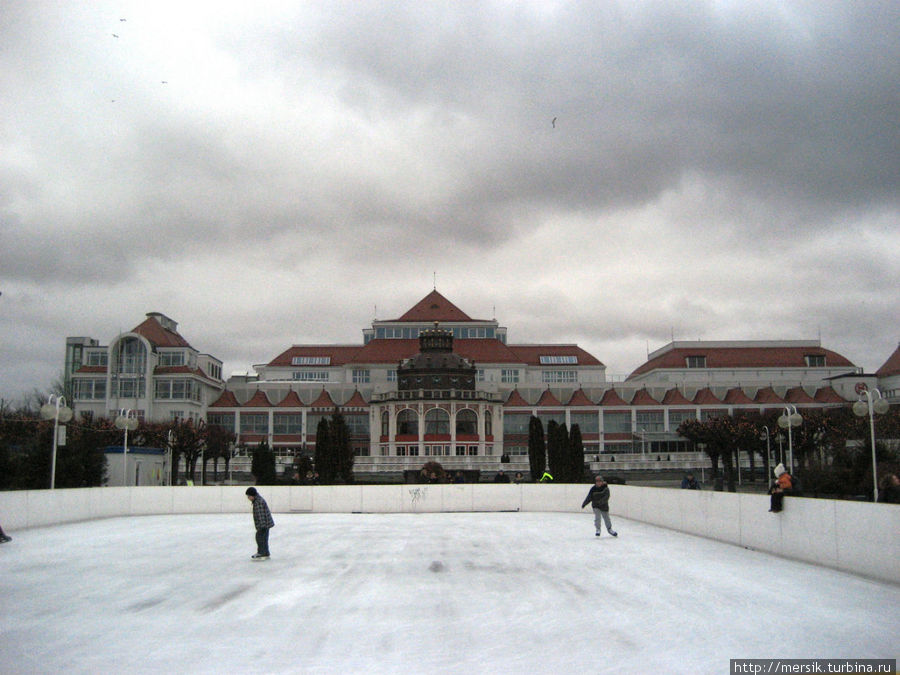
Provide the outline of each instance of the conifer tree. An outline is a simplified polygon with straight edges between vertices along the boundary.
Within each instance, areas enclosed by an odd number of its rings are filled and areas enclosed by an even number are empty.
[[[571,482],[581,482],[584,474],[584,447],[579,425],[574,423],[570,432],[569,447]]]
[[[348,484],[353,482],[353,456],[349,430],[343,415],[336,409],[332,417],[330,428],[329,453],[333,455],[335,467],[335,481]]]
[[[334,454],[331,449],[331,424],[327,417],[322,417],[317,426],[316,433],[316,441],[314,457],[315,469],[319,476],[319,481],[323,484],[333,484],[337,475],[337,468]]]
[[[266,441],[261,441],[257,447],[252,451],[251,472],[254,476],[258,485],[274,485],[277,481],[276,465],[274,453],[271,449]]]
[[[529,438],[528,443],[529,463],[532,480],[539,480],[543,473],[546,465],[546,450],[543,426],[539,418],[535,416],[531,416],[529,423]]]

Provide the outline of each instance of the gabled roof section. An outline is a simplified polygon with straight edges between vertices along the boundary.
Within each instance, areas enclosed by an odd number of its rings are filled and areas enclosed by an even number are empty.
[[[354,361],[354,357],[361,349],[361,345],[294,345],[277,356],[266,365],[273,367],[288,367],[293,366],[293,358],[298,357],[329,357],[329,364],[320,366],[308,366],[314,368],[334,366],[341,366]]]
[[[662,402],[663,405],[692,405],[692,402],[686,398],[680,390],[676,388],[672,388],[667,391],[664,396]]]
[[[709,387],[705,387],[697,392],[693,400],[693,404],[699,405],[722,404],[722,401],[715,396]]]
[[[802,387],[797,386],[790,389],[786,392],[784,399],[786,402],[794,404],[803,403],[815,403],[815,399],[807,394]]]
[[[724,403],[733,405],[752,404],[755,402],[748,397],[740,387],[734,387],[729,389],[723,400]]]
[[[253,396],[245,403],[244,402],[243,407],[272,407],[272,404],[265,392],[261,390],[257,389]]]
[[[593,406],[595,405],[584,392],[583,388],[580,388],[574,391],[566,405],[569,406]]]
[[[605,391],[601,399],[597,404],[601,406],[625,406],[629,405],[616,391],[615,389],[610,389]]]
[[[193,349],[189,343],[177,332],[166,328],[151,314],[144,321],[133,328],[131,332],[138,334],[145,338],[153,345],[157,347],[184,347]]]
[[[310,405],[310,407],[319,408],[328,408],[333,409],[336,405],[327,390],[323,387],[319,395]]]
[[[521,396],[517,388],[512,391],[503,406],[520,407],[530,407],[530,404]]]
[[[604,364],[595,357],[577,345],[573,344],[541,344],[536,345],[509,345],[509,349],[513,352],[520,361],[533,366],[541,366],[540,356],[575,356],[578,363],[570,365],[544,366],[559,369],[564,369],[574,366],[603,366]]]
[[[888,359],[876,372],[876,376],[881,377],[885,377],[900,374],[900,344],[898,347]]]
[[[646,388],[642,388],[635,393],[630,404],[634,406],[645,405],[652,405],[657,406],[661,404],[649,394]]]
[[[229,408],[234,407],[241,407],[234,394],[231,390],[225,390],[217,400],[209,405],[210,408],[217,407],[225,407]]]
[[[540,407],[560,407],[563,405],[556,396],[547,388],[541,395],[536,405]]]
[[[774,368],[808,368],[806,356],[825,356],[826,367],[854,367],[850,361],[836,352],[823,348],[814,342],[800,346],[782,344],[745,346],[728,346],[720,342],[707,345],[696,343],[689,345],[677,342],[674,347],[660,350],[631,374],[629,378],[655,370],[672,369],[687,369],[687,357],[704,357],[706,362],[705,369]],[[701,372],[704,368],[696,368]]]
[[[775,393],[774,389],[770,386],[758,390],[754,398],[754,403],[765,404],[782,404],[786,401]]]
[[[285,408],[296,408],[305,407],[297,392],[291,389],[285,397],[278,403],[276,407]]]
[[[348,401],[347,401],[340,407],[368,407],[369,405],[365,400],[361,394],[357,389]]]
[[[448,322],[471,321],[474,320],[434,289],[399,318],[391,321],[404,322]]]
[[[847,402],[830,386],[824,386],[817,390],[814,396],[814,401],[821,403],[843,403]]]

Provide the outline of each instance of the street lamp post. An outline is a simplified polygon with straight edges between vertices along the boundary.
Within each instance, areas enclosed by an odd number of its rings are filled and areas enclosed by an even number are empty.
[[[861,398],[854,403],[852,407],[854,414],[863,418],[868,413],[870,426],[870,435],[872,450],[873,482],[873,501],[878,502],[877,465],[875,442],[875,437],[874,414],[885,414],[889,409],[889,405],[888,401],[884,399],[880,391],[876,388],[871,391],[865,385],[857,386],[857,392],[861,397],[865,395],[865,401]],[[878,397],[873,399],[872,392]]]
[[[167,434],[166,464],[166,485],[171,486],[172,484],[172,462],[173,440],[174,434],[172,429],[170,429]]]
[[[778,418],[778,426],[788,431],[788,456],[789,472],[792,476],[794,471],[792,448],[792,427],[799,427],[802,423],[802,417],[798,412],[796,406],[792,405],[788,405],[784,407],[784,414]]]
[[[56,463],[58,443],[58,432],[59,424],[68,422],[72,418],[73,414],[72,409],[66,406],[65,396],[50,395],[47,404],[41,407],[40,414],[44,420],[54,419],[54,425],[51,466],[50,489],[55,489],[55,483]]]
[[[127,470],[128,430],[135,430],[139,424],[134,410],[126,409],[121,409],[114,423],[117,429],[124,430],[123,465],[123,486],[128,487]]]

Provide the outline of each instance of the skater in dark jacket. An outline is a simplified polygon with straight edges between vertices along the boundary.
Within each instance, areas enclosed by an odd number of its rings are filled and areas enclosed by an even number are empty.
[[[601,475],[595,476],[595,483],[590,489],[582,505],[582,509],[590,502],[594,513],[594,519],[596,532],[595,536],[601,536],[601,520],[605,525],[607,530],[612,537],[617,537],[617,532],[612,529],[609,513],[609,503],[610,491],[608,485]]]
[[[11,541],[11,537],[5,534],[1,526],[0,529],[0,543],[5,543]]]
[[[245,493],[252,504],[253,517],[256,533],[257,553],[250,557],[255,560],[261,560],[268,559],[270,555],[268,544],[269,530],[275,525],[274,520],[265,500],[260,496],[255,487],[249,487]]]

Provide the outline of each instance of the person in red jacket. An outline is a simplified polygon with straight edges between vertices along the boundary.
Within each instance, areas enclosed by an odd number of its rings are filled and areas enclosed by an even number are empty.
[[[780,512],[783,508],[783,497],[792,493],[793,487],[793,480],[783,464],[779,463],[774,470],[776,481],[770,489],[770,512]]]

